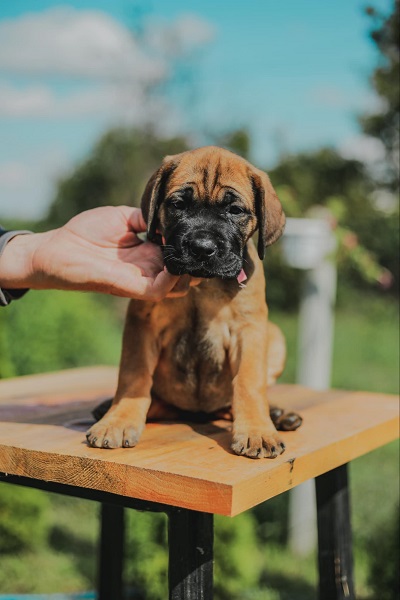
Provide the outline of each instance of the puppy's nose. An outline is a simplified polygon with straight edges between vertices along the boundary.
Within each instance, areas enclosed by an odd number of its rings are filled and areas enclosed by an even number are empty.
[[[190,251],[192,255],[198,258],[209,258],[215,254],[217,250],[217,245],[210,237],[200,236],[196,236],[195,238],[191,239],[189,245]]]

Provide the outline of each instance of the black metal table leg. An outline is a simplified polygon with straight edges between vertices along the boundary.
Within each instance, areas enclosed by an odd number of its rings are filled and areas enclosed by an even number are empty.
[[[123,567],[124,541],[124,507],[105,503],[101,503],[101,514],[100,553],[98,567],[98,600],[122,600],[123,596],[123,581],[122,577]]]
[[[343,465],[328,472],[316,478],[316,489],[318,520],[318,552],[319,574],[319,600],[354,600],[353,566],[352,551],[352,539],[348,482],[347,465]]]
[[[169,513],[169,600],[212,600],[213,596],[213,514],[183,509]]]

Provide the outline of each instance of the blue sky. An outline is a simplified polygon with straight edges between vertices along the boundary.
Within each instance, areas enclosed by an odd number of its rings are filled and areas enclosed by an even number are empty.
[[[378,106],[367,80],[376,63],[378,53],[368,37],[370,22],[362,11],[367,2],[356,0],[310,0],[184,1],[82,0],[62,3],[45,0],[15,0],[0,4],[0,215],[37,217],[44,213],[54,193],[55,180],[85,155],[102,132],[115,123],[153,121],[164,132],[184,131],[190,133],[194,144],[203,143],[209,135],[240,126],[248,127],[254,139],[253,160],[261,167],[272,166],[282,151],[292,152],[316,148],[321,145],[333,145],[346,155],[373,160],[380,150],[375,143],[360,136],[356,115]],[[148,80],[164,83],[165,97],[154,102],[145,96]],[[373,5],[385,13],[391,8],[392,0],[374,0]],[[171,63],[180,66],[172,85],[169,77]],[[129,40],[129,28],[138,37],[134,47]],[[179,51],[170,46],[171,34],[179,43]],[[186,65],[191,65],[188,81],[182,77]],[[120,84],[133,74],[132,85]]]

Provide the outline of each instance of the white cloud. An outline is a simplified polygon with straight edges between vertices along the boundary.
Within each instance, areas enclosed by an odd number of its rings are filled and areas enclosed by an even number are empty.
[[[81,11],[68,7],[57,7],[43,12],[24,15],[13,20],[3,20],[0,24],[0,73],[3,72],[3,82],[0,81],[0,117],[38,117],[105,116],[132,123],[154,122],[166,115],[166,100],[151,93],[152,86],[168,79],[171,74],[171,61],[208,42],[212,35],[212,29],[208,23],[192,15],[181,16],[171,23],[149,23],[140,45],[128,29],[108,15],[99,11]],[[80,83],[63,89],[62,94],[47,78],[54,75]],[[30,76],[26,85],[17,87],[7,80],[7,75],[16,73]],[[40,83],[31,84],[31,76],[41,76]]]
[[[384,109],[384,102],[376,94],[369,90],[362,94],[352,94],[349,90],[335,86],[326,84],[322,84],[310,90],[310,98],[312,102],[319,106],[336,109],[355,111],[360,113],[367,113],[379,112]]]
[[[164,103],[161,98],[149,97],[141,86],[128,85],[104,84],[87,86],[79,91],[61,95],[55,92],[52,88],[45,85],[36,85],[23,88],[0,82],[0,116],[14,118],[28,117],[45,118],[94,117],[117,117],[130,123],[142,123],[155,120],[164,110]]]
[[[339,151],[342,156],[347,159],[355,159],[369,166],[373,166],[381,162],[385,159],[385,149],[382,143],[376,138],[364,135],[358,135],[347,139],[339,146]]]
[[[8,162],[0,165],[0,186],[4,186],[10,189],[17,188],[21,185],[25,185],[29,178],[27,170],[23,164],[15,162]]]
[[[69,162],[61,149],[52,147],[45,150],[32,157],[29,161],[20,162],[14,161],[5,162],[0,164],[0,219],[13,217],[27,219],[36,219],[44,216],[47,210],[54,191],[56,181],[65,170]]]
[[[199,48],[213,39],[215,32],[213,27],[206,21],[195,15],[189,14],[185,14],[179,16],[174,22],[167,24],[161,21],[151,23],[147,28],[145,34],[145,38],[146,42],[150,47],[159,52],[164,56],[172,57],[181,56]]]
[[[156,81],[165,76],[166,66],[162,57],[148,57],[142,50],[128,29],[109,16],[99,11],[76,10],[71,7],[55,7],[43,12],[26,14],[13,20],[3,20],[0,24],[1,51],[0,56],[0,70],[8,72],[33,75],[50,75],[99,79],[116,80],[128,77],[147,83]]]
[[[34,86],[24,89],[17,88],[11,85],[0,82],[0,115],[4,117],[13,117],[36,116],[45,114],[53,104],[54,96],[51,89],[45,86]]]
[[[0,116],[13,117],[36,117],[111,116],[126,117],[142,113],[144,120],[151,118],[154,110],[149,98],[149,87],[165,79],[168,74],[167,63],[162,55],[150,55],[141,48],[129,30],[109,16],[98,11],[81,11],[66,7],[56,7],[43,12],[24,15],[15,19],[0,21],[0,70],[3,74],[3,81],[0,85]],[[6,78],[11,74],[29,75],[26,85],[16,87]],[[76,84],[64,86],[61,91],[48,79],[51,75]],[[32,76],[40,76],[40,83],[31,84]]]
[[[166,58],[187,53],[207,43],[213,36],[214,31],[210,24],[197,16],[189,14],[181,16],[171,23],[151,22],[147,25],[143,37],[139,42],[128,28],[105,13],[93,10],[77,10],[71,7],[55,7],[42,12],[26,14],[17,18],[0,21],[0,70],[7,73],[43,76],[64,76],[78,78],[124,82],[128,79],[146,84],[157,82],[168,76],[169,67]]]
[[[347,105],[348,101],[346,94],[344,94],[342,90],[333,86],[326,85],[322,85],[315,88],[311,90],[311,96],[314,102],[323,106],[334,108],[341,108]]]

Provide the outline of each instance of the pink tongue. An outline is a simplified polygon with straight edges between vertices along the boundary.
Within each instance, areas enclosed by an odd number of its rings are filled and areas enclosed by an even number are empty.
[[[244,269],[243,268],[237,277],[237,280],[239,284],[247,280],[247,277],[244,271]]]

